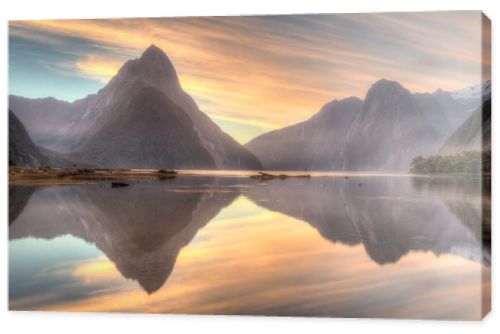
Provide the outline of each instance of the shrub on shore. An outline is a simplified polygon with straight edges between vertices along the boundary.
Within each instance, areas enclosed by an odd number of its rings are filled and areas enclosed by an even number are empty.
[[[176,175],[177,173],[177,171],[173,170],[171,170],[159,169],[158,172],[160,174],[172,175]]]

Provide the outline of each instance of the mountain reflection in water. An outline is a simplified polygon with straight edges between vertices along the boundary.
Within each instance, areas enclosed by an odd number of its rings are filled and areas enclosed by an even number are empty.
[[[26,211],[28,218],[11,225],[9,239],[16,239],[30,236],[38,238],[52,239],[58,236],[69,234],[95,244],[113,262],[124,277],[136,280],[149,293],[156,291],[164,284],[173,269],[178,254],[181,248],[189,243],[196,233],[201,228],[223,208],[231,203],[238,193],[231,191],[222,192],[210,189],[206,191],[170,191],[166,186],[138,185],[121,189],[93,185],[82,186],[48,187],[40,190],[32,200],[32,204],[36,212]],[[175,181],[175,186],[183,187],[187,185]]]
[[[214,250],[220,250],[229,259],[231,272],[236,271],[242,281],[251,281],[253,276],[240,268],[251,267],[255,261],[267,262],[266,258],[231,258],[234,254],[252,252],[246,247],[224,250],[230,242],[250,238],[250,248],[274,247],[277,253],[300,246],[292,243],[292,230],[302,234],[306,226],[294,227],[281,236],[273,224],[286,221],[285,216],[310,224],[330,245],[331,256],[341,261],[344,252],[354,252],[361,257],[357,246],[361,245],[372,262],[378,266],[398,263],[407,255],[428,252],[441,256],[447,255],[475,263],[474,284],[484,282],[483,271],[489,273],[490,255],[489,242],[483,243],[483,228],[482,212],[489,209],[489,195],[482,194],[479,180],[459,178],[424,178],[401,176],[352,176],[348,177],[322,177],[307,179],[274,180],[263,182],[237,177],[180,177],[174,180],[135,182],[129,187],[114,189],[105,185],[82,185],[35,187],[10,187],[9,192],[9,238],[12,242],[39,239],[55,240],[61,236],[70,235],[94,245],[112,262],[123,277],[137,282],[152,298],[169,289],[168,281],[182,248],[190,244],[200,230],[212,220],[217,228],[215,233],[200,236],[199,243],[209,246],[190,253],[191,260],[204,259]],[[265,268],[254,281],[268,286],[269,294],[252,305],[238,306],[238,299],[243,298],[251,287],[240,286],[234,291],[227,287],[217,293],[215,304],[196,302],[189,306],[174,308],[130,308],[139,312],[160,312],[342,316],[384,316],[382,311],[375,312],[371,301],[357,302],[355,307],[339,299],[326,301],[312,292],[302,306],[293,298],[282,295],[274,286],[281,281],[294,278],[286,272],[274,273],[272,268]],[[106,293],[89,290],[73,298],[53,298],[49,301],[37,296],[37,279],[28,279],[15,271],[10,277],[10,309],[70,309],[71,304]],[[292,286],[303,286],[287,292],[293,295],[308,286],[308,279],[334,269],[329,262],[321,263],[312,250],[298,255],[293,252],[285,256],[314,259],[316,266],[295,274],[300,282]],[[186,303],[193,298],[190,289],[193,280],[205,280],[203,293],[209,294],[211,280],[202,276],[191,276],[171,283],[179,289],[169,288],[170,297],[162,303],[179,302]],[[253,222],[246,225],[245,207],[252,207],[253,202],[261,214],[276,212],[267,226]],[[442,316],[451,318],[455,316],[477,318],[480,311],[461,309]],[[383,300],[388,310],[402,301],[405,291]],[[192,270],[197,273],[210,271],[210,265],[204,262]],[[313,244],[316,237],[310,233],[304,233],[304,245]],[[401,313],[401,317],[420,317],[415,308]],[[237,216],[236,223],[219,226],[216,219],[234,221],[233,216]],[[101,310],[93,303],[75,310]],[[16,263],[16,252],[10,252],[10,267]],[[217,286],[224,285],[224,277],[217,276]],[[280,305],[258,304],[270,300]],[[129,310],[125,305],[111,310]],[[336,244],[349,246],[341,249],[335,248]],[[365,261],[362,266],[376,269]],[[324,285],[331,278],[322,277]],[[99,289],[109,291],[106,284]],[[413,275],[426,275],[424,271]],[[229,277],[226,285],[231,287]]]
[[[484,260],[489,263],[490,252],[483,249],[480,237],[481,225],[481,195],[469,193],[472,180],[461,180],[451,183],[444,179],[393,177],[375,177],[373,178],[332,178],[292,181],[294,190],[290,190],[290,183],[274,182],[255,188],[247,192],[248,196],[258,204],[268,209],[281,212],[307,222],[317,229],[323,237],[334,242],[338,241],[350,245],[362,243],[371,259],[380,264],[396,262],[410,251],[430,251],[436,254],[452,253],[477,261]],[[420,188],[417,193],[414,188]],[[452,208],[458,208],[454,213]]]

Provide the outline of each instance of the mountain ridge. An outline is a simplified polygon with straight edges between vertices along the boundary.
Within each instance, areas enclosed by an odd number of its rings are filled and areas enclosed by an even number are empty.
[[[227,134],[199,109],[194,99],[183,90],[174,67],[167,55],[155,45],[151,45],[140,57],[126,62],[109,82],[95,94],[65,105],[67,112],[71,112],[74,117],[59,124],[56,119],[51,119],[53,124],[44,123],[30,124],[33,131],[44,126],[48,127],[46,134],[59,129],[57,139],[45,147],[55,148],[81,163],[91,162],[100,167],[161,168],[185,168],[194,169],[205,168],[228,169],[263,169],[260,161],[251,153]],[[143,125],[140,117],[131,117],[125,113],[147,114],[159,121],[163,120],[163,131],[157,130],[155,138]],[[135,97],[141,99],[134,91],[143,91],[150,88],[156,89],[156,93],[148,92],[155,102],[148,104],[148,111],[130,98]],[[136,135],[123,141],[114,140],[117,136],[110,136],[121,130],[109,120],[118,120],[123,130],[132,132]],[[160,148],[161,154],[144,155],[145,150],[151,152],[150,147]],[[18,105],[20,98],[10,97],[10,104]],[[195,148],[189,159],[181,160],[189,156],[189,150]],[[177,137],[168,135],[168,132],[179,133]],[[128,123],[120,122],[121,118],[130,119]],[[145,130],[141,133],[135,132],[136,127]],[[189,119],[179,116],[181,110]],[[26,99],[34,105],[37,101]],[[126,137],[126,133],[121,133],[122,138]],[[160,142],[166,138],[170,139],[166,142]],[[189,145],[185,139],[193,141]],[[99,137],[102,142],[96,142]],[[178,154],[182,148],[184,152]],[[152,116],[153,109],[156,115]],[[47,136],[47,140],[53,137]]]
[[[380,79],[371,86],[363,100],[354,97],[332,101],[324,105],[321,110],[305,121],[266,133],[257,137],[244,145],[263,162],[265,169],[278,170],[327,170],[407,172],[413,157],[420,155],[428,155],[436,152],[445,140],[469,115],[463,106],[452,97],[451,93],[438,90],[433,93],[412,93],[398,82],[385,79]],[[350,119],[342,119],[342,112],[332,112],[331,108],[335,109],[340,107],[339,102],[346,103],[356,101],[356,107],[350,108]]]
[[[470,114],[468,110],[477,92],[476,88],[460,90],[473,93],[446,92],[439,89],[432,93],[412,93],[398,82],[382,78],[371,86],[363,100],[353,97],[328,102],[315,114],[305,121],[265,133],[242,145],[225,132],[199,109],[194,99],[182,89],[175,67],[164,51],[153,44],[137,58],[128,60],[101,90],[71,104],[51,98],[30,99],[9,95],[9,105],[20,106],[18,113],[24,119],[29,133],[33,132],[34,143],[44,148],[63,153],[81,165],[90,162],[99,167],[203,169],[334,170],[407,172],[413,157],[437,153],[444,142]],[[481,91],[487,91],[489,86],[484,86]]]
[[[325,104],[319,112],[307,120],[287,127],[269,132],[258,137],[244,145],[259,158],[266,169],[277,170],[288,170],[292,169],[305,170],[330,170],[336,168],[340,163],[341,152],[345,139],[346,131],[359,111],[362,101],[354,97],[341,100],[335,100]],[[334,128],[328,126],[333,117],[337,121]]]

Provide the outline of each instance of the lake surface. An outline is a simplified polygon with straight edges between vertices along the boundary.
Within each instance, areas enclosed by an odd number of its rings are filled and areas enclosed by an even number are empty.
[[[490,222],[482,219],[482,213],[489,217],[490,196],[482,191],[480,179],[457,177],[420,177],[405,175],[346,175],[342,174],[300,179],[258,181],[242,175],[182,176],[172,180],[131,182],[128,188],[112,188],[107,184],[57,186],[17,186],[9,188],[9,308],[13,310],[99,311],[126,312],[267,315],[300,316],[421,318],[444,319],[479,319],[490,304],[490,245],[482,239],[488,234]]]

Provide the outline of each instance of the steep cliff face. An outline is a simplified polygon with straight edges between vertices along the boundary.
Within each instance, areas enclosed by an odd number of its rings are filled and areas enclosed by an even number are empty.
[[[49,160],[32,141],[21,121],[9,110],[9,166],[28,167],[37,167],[49,165]]]
[[[468,116],[469,112],[450,93],[439,90],[433,93],[413,94],[396,82],[382,79],[371,86],[364,101],[354,97],[328,103],[315,115],[306,121],[261,135],[244,145],[260,159],[266,169],[280,170],[375,171],[406,172],[414,156],[435,154],[446,139]]]
[[[372,86],[368,92],[361,111],[354,121],[349,131],[344,157],[343,170],[360,171],[407,171],[413,157],[420,155],[427,155],[436,151],[441,144],[443,136],[428,120],[425,113],[419,106],[414,96],[397,82],[385,80],[380,80]]]
[[[419,107],[422,111],[427,119],[429,125],[434,127],[434,128],[441,136],[445,138],[450,135],[453,131],[457,129],[470,114],[470,113],[463,105],[453,98],[452,93],[438,90],[433,93],[419,93],[413,94]]]
[[[202,144],[194,129],[193,123],[187,114],[160,91],[152,87],[144,87],[138,86],[125,90],[118,95],[118,100],[100,119],[100,125],[95,125],[86,137],[77,148],[78,153],[74,154],[74,158],[83,162],[90,161],[102,166],[118,168],[175,168],[192,169],[199,168],[212,169],[216,168],[214,160]]]
[[[439,155],[455,155],[465,151],[486,151],[491,150],[491,100],[489,99],[483,103],[483,105],[477,108],[464,122],[446,141],[439,151]]]
[[[342,157],[348,129],[361,109],[362,101],[354,97],[339,101],[335,100],[327,104],[316,114],[307,121],[261,135],[248,143],[245,146],[260,159],[266,169],[279,170],[333,170],[341,168]]]
[[[68,154],[79,162],[107,167],[172,168],[261,169],[262,165],[256,157],[219,128],[208,116],[199,110],[195,102],[181,87],[174,67],[165,53],[152,44],[139,58],[127,61],[106,86],[97,93],[69,104],[54,101],[67,117],[52,117],[31,125],[30,131],[39,133],[40,144]],[[20,109],[19,114],[34,115],[38,106],[42,113],[50,109],[45,99],[20,102],[19,98],[11,97],[10,105],[17,105]],[[29,104],[29,111],[22,108]]]

